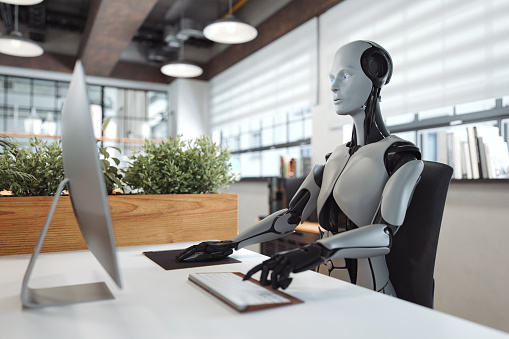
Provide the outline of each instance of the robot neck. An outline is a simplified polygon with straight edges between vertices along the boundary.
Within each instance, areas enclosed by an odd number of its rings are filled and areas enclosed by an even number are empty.
[[[357,114],[352,116],[354,123],[354,127],[352,137],[352,141],[350,141],[356,145],[361,146],[362,146],[366,144],[364,123],[366,115],[363,108],[362,111]]]
[[[351,141],[346,145],[351,148],[359,148],[356,146],[361,146],[379,141],[390,135],[390,133],[386,127],[381,114],[379,103],[379,89],[378,92],[371,92],[375,95],[370,95],[365,110],[365,114],[356,115],[362,118],[361,119],[354,117],[354,126]]]

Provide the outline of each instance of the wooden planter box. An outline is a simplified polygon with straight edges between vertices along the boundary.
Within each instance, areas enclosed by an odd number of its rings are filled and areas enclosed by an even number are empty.
[[[226,240],[236,235],[238,231],[238,194],[174,194],[176,195],[122,195],[108,196],[116,242],[118,247],[178,242],[197,241],[214,239]],[[0,197],[0,255],[28,254],[33,252],[54,197]],[[87,249],[74,216],[69,196],[62,196],[60,198],[42,248],[42,252],[54,252]]]

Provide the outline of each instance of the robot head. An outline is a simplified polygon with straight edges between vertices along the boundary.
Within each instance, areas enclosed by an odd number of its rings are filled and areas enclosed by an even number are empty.
[[[365,114],[362,108],[365,104],[373,87],[371,79],[365,73],[362,67],[361,55],[372,46],[363,41],[358,41],[346,45],[340,48],[335,54],[331,71],[329,75],[332,83],[331,88],[333,95],[335,110],[338,115],[349,115],[354,116],[360,114]]]
[[[336,112],[341,115],[349,115],[364,114],[364,132],[366,144],[380,140],[389,135],[382,119],[379,104],[381,88],[390,81],[392,74],[392,60],[388,52],[376,43],[368,41],[354,41],[343,46],[336,52],[330,76],[332,83],[331,88],[333,95]],[[351,143],[352,147],[356,145],[356,132],[354,128]]]

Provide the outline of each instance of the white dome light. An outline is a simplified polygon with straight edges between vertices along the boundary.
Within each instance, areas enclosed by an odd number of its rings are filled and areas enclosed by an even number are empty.
[[[38,44],[28,39],[23,38],[20,32],[14,31],[9,34],[10,35],[0,37],[0,53],[14,56],[23,57],[34,57],[42,55],[44,51]]]
[[[184,78],[188,78],[200,76],[203,72],[202,68],[195,64],[189,61],[185,60],[177,60],[179,61],[174,61],[164,65],[160,68],[162,73],[168,76]]]
[[[258,34],[256,28],[236,18],[232,15],[228,15],[226,18],[217,20],[205,27],[203,31],[204,36],[208,39],[215,42],[229,44],[235,44],[248,42],[256,38]]]
[[[22,5],[26,6],[38,4],[42,2],[44,0],[2,0],[1,2],[14,5]]]

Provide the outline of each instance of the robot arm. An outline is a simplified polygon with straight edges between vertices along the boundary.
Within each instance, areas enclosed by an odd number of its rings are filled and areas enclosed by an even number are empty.
[[[324,165],[316,165],[313,171],[308,175],[295,195],[290,202],[288,208],[274,213],[233,238],[231,240],[238,243],[237,249],[250,245],[267,241],[292,233],[299,223],[305,221],[317,206],[317,200],[320,188]]]
[[[283,209],[272,214],[231,239],[227,241],[212,241],[204,242],[190,247],[180,254],[176,259],[180,261],[207,261],[221,259],[233,253],[233,249],[237,250],[246,246],[274,239],[293,232],[299,223],[306,220],[316,207],[322,179],[324,166],[322,165],[316,165],[313,171],[308,175],[295,195],[290,202],[288,209]]]
[[[249,279],[256,271],[261,271],[261,277],[260,282],[264,285],[270,285],[275,289],[280,287],[284,289],[290,284],[289,274],[301,272],[315,267],[325,260],[336,257],[349,258],[365,258],[389,254],[393,235],[398,227],[402,224],[415,187],[419,180],[423,167],[422,160],[412,160],[401,166],[390,178],[385,186],[379,208],[372,224],[345,232],[339,233],[331,237],[317,241],[316,243],[307,245],[301,248],[279,253],[250,270],[246,275],[245,279]],[[270,280],[267,279],[268,274],[272,271]]]

